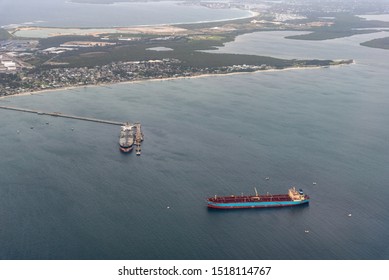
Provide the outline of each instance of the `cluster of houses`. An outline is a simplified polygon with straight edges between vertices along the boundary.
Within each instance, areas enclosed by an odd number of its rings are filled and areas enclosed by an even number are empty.
[[[11,60],[13,59],[7,55],[3,54],[0,54],[0,73],[15,73],[17,69],[17,65],[15,61]]]

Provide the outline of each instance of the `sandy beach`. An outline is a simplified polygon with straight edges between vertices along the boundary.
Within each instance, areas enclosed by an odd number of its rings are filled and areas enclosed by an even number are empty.
[[[233,21],[248,18],[252,18],[258,16],[259,12],[250,11],[248,16],[225,19],[204,21],[186,22],[146,25],[140,25],[113,27],[95,28],[91,27],[87,28],[67,27],[46,27],[37,25],[35,26],[27,26],[23,25],[19,26],[14,26],[13,28],[9,28],[9,32],[14,36],[18,37],[39,38],[45,38],[57,36],[82,35],[83,36],[101,36],[105,34],[110,34],[114,33],[121,34],[142,34],[165,35],[173,35],[171,34],[179,35],[190,34],[191,30],[179,26],[181,25],[188,24],[196,24],[218,22],[229,22],[233,23]]]
[[[186,34],[190,31],[184,28],[177,27],[170,25],[158,25],[154,26],[143,26],[129,27],[107,28],[64,28],[42,27],[18,27],[10,31],[14,36],[19,37],[24,37],[43,38],[59,36],[79,35],[86,36],[94,36],[96,37],[101,35],[114,33],[119,34],[146,34],[161,35],[182,34]]]

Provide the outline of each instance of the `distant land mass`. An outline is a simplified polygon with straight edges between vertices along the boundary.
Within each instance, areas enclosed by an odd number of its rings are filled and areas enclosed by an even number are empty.
[[[374,28],[384,28],[389,27],[389,22],[386,22],[374,20],[367,20],[357,16],[346,13],[341,13],[335,15],[331,21],[331,25],[326,25],[315,27],[311,29],[311,33],[286,37],[286,38],[290,39],[307,40],[324,40],[340,38],[347,37],[355,35],[373,33],[378,31]]]
[[[389,37],[384,37],[386,38],[382,38],[376,39],[361,43],[362,46],[365,46],[374,48],[387,49],[389,50]]]
[[[0,28],[0,40],[4,40],[8,39],[12,37],[10,33],[6,30],[2,28]]]
[[[361,1],[356,5],[346,2],[320,1],[320,5],[314,1],[307,2],[297,0],[292,3],[285,3],[258,1],[267,5],[249,9],[253,15],[247,18],[182,24],[101,28],[86,28],[44,27],[28,25],[16,26],[0,29],[0,47],[2,48],[0,66],[0,96],[57,88],[132,81],[150,79],[159,79],[185,77],[213,74],[227,74],[239,72],[250,72],[275,69],[318,67],[324,67],[354,63],[352,58],[332,60],[328,59],[283,59],[258,55],[231,54],[208,52],[223,47],[225,43],[234,41],[238,35],[264,31],[301,31],[305,34],[285,37],[289,39],[310,40],[327,40],[360,34],[375,33],[380,29],[389,27],[389,22],[365,19],[358,15],[371,14],[389,10],[389,3],[374,2],[384,6],[374,5]],[[202,2],[194,0],[181,2],[190,5],[204,5],[209,8],[248,8],[240,2],[234,2],[213,6],[211,2]],[[362,43],[366,47],[389,49],[389,37]],[[133,0],[72,0],[72,2],[98,4],[111,4],[115,2],[148,2]]]

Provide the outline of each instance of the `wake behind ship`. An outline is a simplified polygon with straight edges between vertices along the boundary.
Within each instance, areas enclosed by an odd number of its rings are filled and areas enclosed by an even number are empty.
[[[271,195],[273,194],[259,195],[256,190],[256,195],[248,196],[233,196],[235,195],[227,196],[215,196],[207,199],[207,205],[209,208],[226,209],[253,208],[281,207],[290,206],[294,206],[309,203],[310,197],[304,193],[301,189],[297,191],[295,187],[289,188],[288,194],[281,194]]]
[[[119,146],[121,151],[126,153],[129,152],[133,149],[135,133],[134,128],[135,130],[135,126],[127,122],[121,127],[119,142]]]

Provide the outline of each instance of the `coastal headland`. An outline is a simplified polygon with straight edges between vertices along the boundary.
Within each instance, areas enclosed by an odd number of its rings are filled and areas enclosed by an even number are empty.
[[[16,94],[81,86],[96,85],[156,79],[166,79],[207,75],[214,75],[271,70],[323,67],[354,63],[352,58],[340,59],[308,59],[282,59],[257,55],[232,54],[209,52],[223,46],[227,42],[234,41],[238,35],[255,32],[280,30],[309,31],[303,35],[294,36],[293,39],[322,40],[373,32],[375,27],[385,27],[389,23],[365,20],[356,16],[338,13],[331,17],[312,16],[303,11],[287,14],[279,12],[276,5],[272,8],[265,11],[252,9],[251,17],[233,20],[173,25],[139,26],[107,28],[57,28],[34,26],[21,26],[1,31],[0,74],[0,96],[7,96]]]

